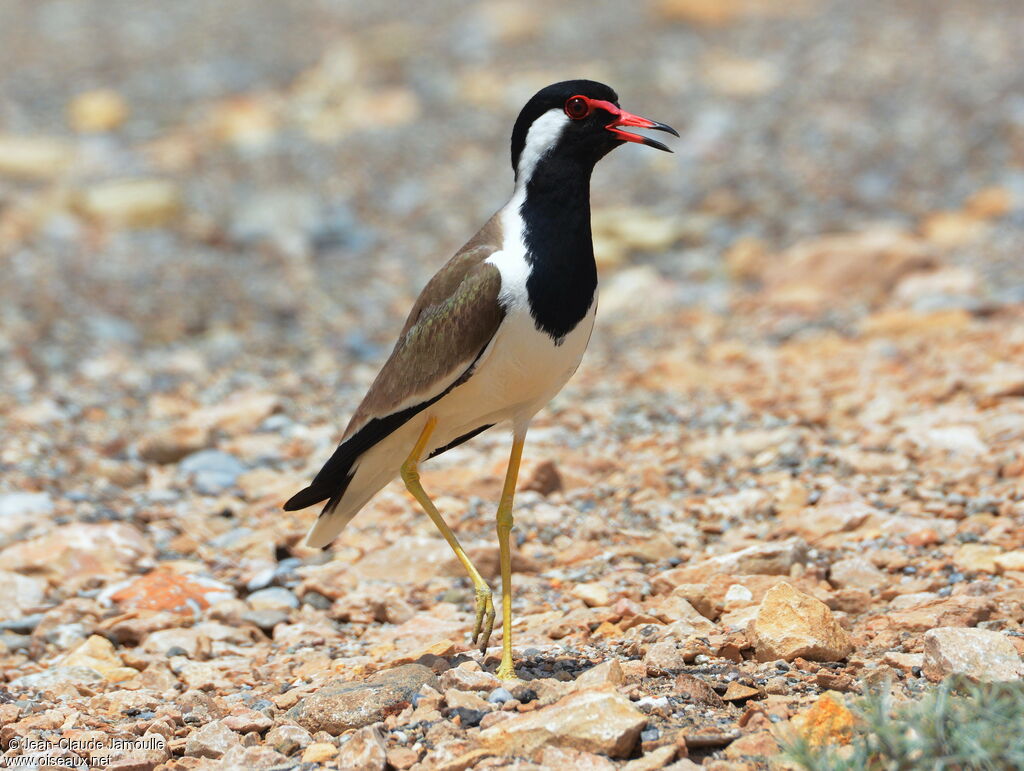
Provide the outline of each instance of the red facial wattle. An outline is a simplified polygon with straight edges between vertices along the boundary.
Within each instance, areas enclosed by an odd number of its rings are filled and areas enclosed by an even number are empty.
[[[668,125],[626,112],[613,103],[605,100],[591,99],[582,95],[575,95],[565,102],[565,112],[572,120],[582,120],[592,114],[595,109],[603,110],[613,115],[613,120],[604,127],[622,141],[639,143],[672,153],[670,148],[658,141],[624,130],[620,127],[632,127],[664,131],[678,137],[678,132]]]

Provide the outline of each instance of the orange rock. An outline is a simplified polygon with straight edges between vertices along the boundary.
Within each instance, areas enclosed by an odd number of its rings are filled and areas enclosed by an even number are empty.
[[[967,199],[965,206],[966,211],[976,217],[983,219],[997,218],[1003,216],[1014,208],[1014,195],[1008,188],[997,186],[982,188]]]
[[[135,579],[126,585],[106,596],[108,600],[124,608],[142,610],[164,611],[191,615],[195,609],[206,609],[217,602],[235,597],[231,587],[213,579],[196,575],[187,575],[164,569],[160,569]]]
[[[811,745],[820,747],[830,744],[849,744],[852,739],[855,720],[854,716],[844,704],[841,695],[828,691],[821,695],[811,707],[790,720],[791,724],[797,733]]]

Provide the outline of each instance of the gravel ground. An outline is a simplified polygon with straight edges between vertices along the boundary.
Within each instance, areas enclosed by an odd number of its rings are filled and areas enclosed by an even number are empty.
[[[850,739],[849,697],[877,684],[908,700],[951,673],[1008,681],[1024,675],[1024,77],[1024,6],[1014,2],[878,3],[658,0],[643,4],[436,3],[395,13],[380,3],[10,2],[0,8],[0,592],[0,758],[59,752],[114,769],[302,768],[778,768],[786,735],[842,744]],[[598,327],[581,372],[534,424],[517,505],[516,640],[520,684],[494,679],[500,633],[485,656],[467,646],[473,592],[446,547],[398,484],[386,489],[325,553],[300,546],[312,514],[279,509],[328,455],[425,279],[509,194],[507,135],[521,103],[546,82],[582,75],[612,83],[626,108],[679,127],[674,157],[626,147],[602,163],[594,178],[595,238],[603,284]],[[498,572],[492,520],[509,440],[490,432],[425,467],[424,481],[484,572]]]

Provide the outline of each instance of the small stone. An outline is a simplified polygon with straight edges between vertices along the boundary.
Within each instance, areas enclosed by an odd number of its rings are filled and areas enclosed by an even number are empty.
[[[501,683],[494,675],[480,670],[477,665],[473,662],[461,664],[443,673],[440,677],[440,686],[443,691],[450,689],[496,692],[505,690],[500,687]],[[476,670],[470,667],[476,666]]]
[[[0,134],[0,175],[18,179],[44,179],[58,176],[70,168],[75,160],[74,146],[64,140],[41,136],[21,136]]]
[[[777,741],[769,730],[758,730],[740,737],[728,745],[724,754],[727,759],[738,759],[748,757],[758,757],[763,758],[776,756],[779,752],[779,746]]]
[[[178,215],[181,208],[180,192],[175,184],[168,180],[149,178],[114,180],[98,183],[85,189],[75,198],[75,207],[82,215],[113,227],[134,228],[154,227],[163,225]]]
[[[675,679],[673,687],[673,693],[699,703],[716,708],[725,708],[725,702],[709,684],[703,680],[687,673],[680,673]]]
[[[1024,676],[1024,665],[1015,647],[1006,636],[994,631],[974,628],[947,627],[928,630],[924,634],[924,674],[931,680],[936,682],[949,675],[964,675],[977,680],[1001,682],[1017,681]]]
[[[0,563],[5,569],[44,576],[55,584],[65,584],[74,579],[122,574],[153,554],[153,545],[133,526],[122,522],[92,523],[76,523],[61,526],[32,539],[15,543],[0,552]]]
[[[580,689],[596,687],[606,685],[618,686],[625,682],[625,676],[621,665],[617,659],[610,659],[584,672],[575,679],[575,688]]]
[[[726,611],[731,611],[747,607],[753,602],[754,596],[750,589],[740,584],[732,584],[727,590],[723,599],[723,606]]]
[[[990,598],[964,595],[958,595],[945,598],[937,598],[904,610],[894,610],[887,614],[888,621],[894,628],[910,632],[922,632],[942,627],[972,627],[990,618],[994,609],[994,603]]]
[[[265,737],[265,743],[286,756],[294,754],[297,750],[305,748],[311,743],[312,739],[309,732],[297,725],[284,724],[272,728]]]
[[[138,445],[139,454],[144,460],[160,464],[174,463],[194,452],[206,447],[210,441],[210,430],[206,427],[181,422],[150,434],[143,438]]]
[[[188,416],[187,423],[208,430],[218,430],[230,435],[234,435],[253,431],[266,419],[276,412],[280,406],[280,400],[276,395],[257,391],[248,391],[234,395],[223,403],[197,410]]]
[[[284,756],[268,747],[256,745],[239,745],[229,749],[219,761],[218,767],[225,769],[245,769],[245,771],[269,771],[276,768],[281,768],[286,761]],[[132,771],[149,771],[149,769],[132,769]]]
[[[185,754],[191,756],[211,758],[215,759],[220,758],[232,748],[240,745],[240,739],[238,735],[220,722],[215,720],[200,727],[188,735],[185,745]]]
[[[833,562],[830,569],[829,579],[832,584],[840,589],[849,588],[861,589],[867,591],[876,591],[888,586],[890,580],[886,573],[879,570],[873,563],[862,557],[851,557]]]
[[[25,514],[36,514],[45,516],[53,513],[54,505],[51,496],[47,493],[33,493],[17,492],[13,493],[0,494],[0,518]]]
[[[280,624],[284,624],[289,621],[290,615],[288,611],[277,609],[262,609],[260,610],[250,610],[242,614],[242,620],[255,626],[265,632],[270,633]]]
[[[747,686],[734,681],[729,683],[725,692],[722,696],[722,701],[733,702],[744,701],[759,696],[760,692],[758,689]]]
[[[490,711],[491,705],[475,692],[466,692],[453,689],[447,689],[444,694],[444,698],[448,707],[452,709],[464,708],[466,709]]]
[[[828,607],[820,601],[795,589],[789,583],[783,582],[771,588],[766,594],[753,625],[753,641],[758,661],[771,661],[779,659],[790,661],[798,657],[816,661],[840,661],[853,651],[852,641],[847,633],[839,624]]]
[[[212,449],[199,451],[184,458],[179,465],[179,470],[184,474],[190,475],[198,493],[210,495],[218,494],[234,486],[237,479],[245,470],[245,466],[236,457],[224,452]]]
[[[98,635],[92,635],[84,642],[64,657],[60,662],[62,667],[87,667],[99,672],[108,682],[119,682],[129,679],[138,675],[138,671],[130,667],[126,667],[110,641]]]
[[[355,731],[348,740],[341,747],[337,757],[338,767],[354,771],[385,771],[388,764],[388,756],[382,732],[379,725],[369,725]]]
[[[221,720],[222,724],[236,733],[245,734],[252,732],[262,733],[268,730],[274,722],[263,713],[252,709],[239,708]]]
[[[381,672],[363,681],[349,682],[345,681],[328,684],[303,699],[288,712],[288,717],[311,732],[326,731],[334,736],[353,728],[359,728],[380,721],[411,701],[414,694],[426,683],[437,688],[437,679],[431,670],[419,664],[409,664]]]
[[[401,747],[396,747],[387,751],[386,756],[386,760],[387,764],[400,771],[410,768],[419,761],[419,752],[411,748]]]
[[[548,706],[518,715],[482,731],[478,738],[480,745],[506,755],[531,754],[547,746],[596,752],[615,758],[627,757],[636,745],[640,732],[647,722],[647,717],[633,706],[630,701],[612,689],[592,689],[573,693]]]
[[[731,554],[715,557],[677,570],[675,577],[679,584],[704,582],[716,575],[741,575],[748,574],[771,575],[789,575],[791,567],[796,564],[805,564],[807,557],[807,544],[801,539],[789,539],[791,540],[754,545]]]
[[[643,660],[648,672],[653,675],[681,670],[686,664],[686,651],[673,641],[663,641],[649,645]]]
[[[959,547],[953,557],[954,566],[959,570],[966,573],[984,572],[993,574],[997,572],[997,564],[996,560],[1004,551],[997,546],[977,543],[967,543]]]
[[[307,746],[303,752],[301,758],[301,763],[312,763],[317,764],[330,762],[336,759],[339,755],[339,748],[333,744],[328,742],[316,742]]]
[[[527,474],[519,488],[522,491],[532,490],[542,495],[547,496],[562,489],[563,483],[555,462],[548,460],[538,464]]]
[[[26,613],[36,608],[43,602],[47,588],[47,582],[43,579],[11,572],[4,570],[0,570],[0,597],[4,598],[0,606],[0,622],[23,618]]]
[[[299,607],[299,600],[292,591],[283,587],[271,587],[251,593],[247,599],[249,606],[255,610],[281,610],[286,611]]]
[[[994,558],[994,564],[999,572],[1024,572],[1024,550],[1017,550],[1004,553]]]
[[[78,94],[68,105],[68,115],[72,128],[76,131],[84,133],[107,132],[117,128],[127,119],[128,109],[126,102],[118,92],[108,89],[98,89]]]
[[[488,702],[494,704],[503,704],[514,699],[513,695],[504,687],[498,687],[489,693],[487,699]]]
[[[24,688],[38,690],[48,690],[67,683],[72,685],[97,683],[104,680],[104,676],[91,667],[81,666],[54,666],[40,672],[22,676],[12,680],[7,684],[12,688]]]
[[[601,584],[596,582],[590,583],[581,583],[574,586],[570,592],[572,596],[583,601],[589,607],[607,606],[610,602],[610,596],[607,588]]]
[[[656,771],[665,767],[675,759],[677,752],[677,747],[673,744],[669,744],[652,749],[639,758],[630,761],[621,767],[622,771]]]

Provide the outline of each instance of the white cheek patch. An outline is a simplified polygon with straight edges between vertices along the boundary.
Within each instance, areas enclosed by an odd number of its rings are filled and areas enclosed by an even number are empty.
[[[520,155],[516,172],[517,186],[525,186],[541,158],[556,145],[564,129],[570,120],[561,108],[553,108],[540,116],[533,122],[528,131],[523,149]]]

